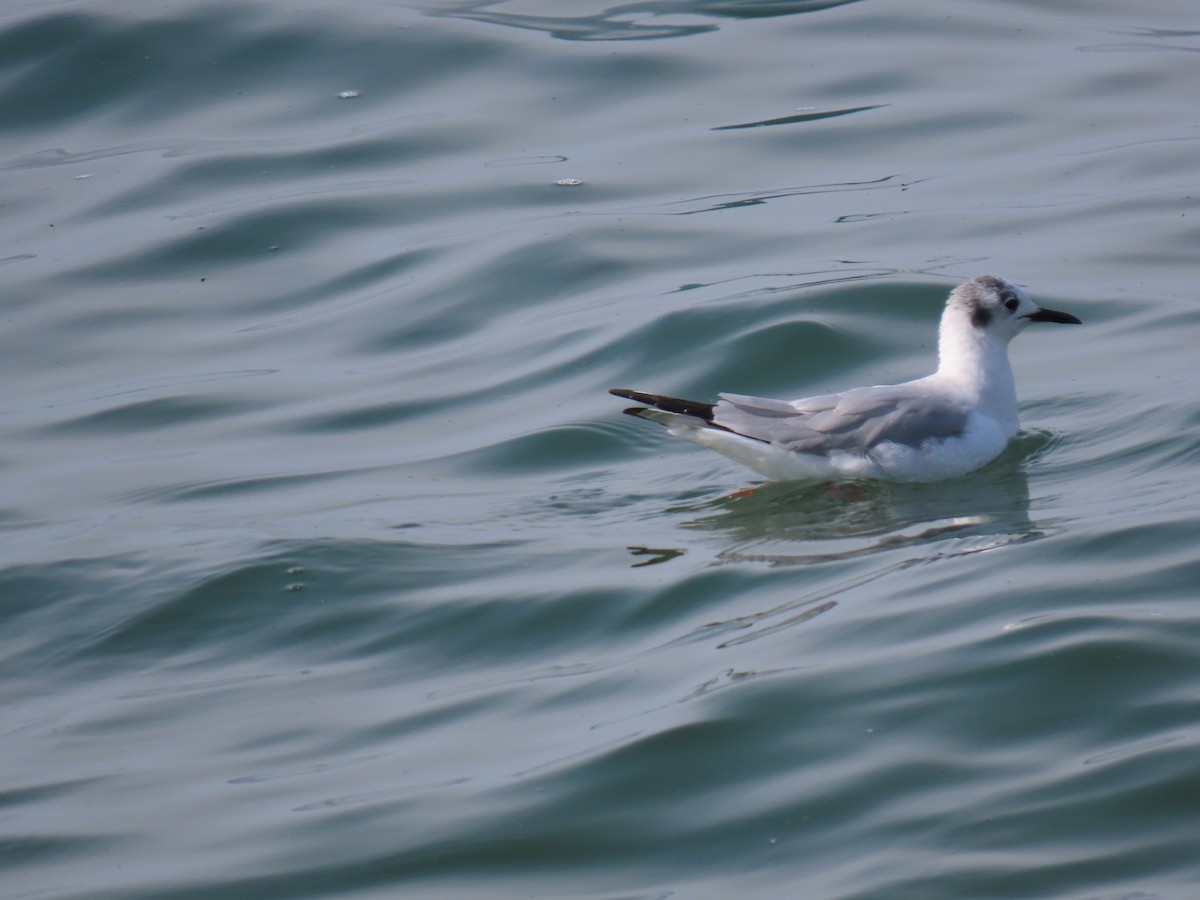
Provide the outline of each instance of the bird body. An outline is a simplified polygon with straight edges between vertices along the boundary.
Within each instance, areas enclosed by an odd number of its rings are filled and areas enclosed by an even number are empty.
[[[789,401],[723,393],[714,405],[624,389],[611,389],[611,393],[646,405],[624,411],[665,425],[670,433],[729,456],[772,480],[830,480],[840,478],[864,478],[908,482],[927,482],[962,476],[998,457],[1018,429],[1017,398],[1007,351],[1008,342],[1031,322],[1080,323],[1074,316],[1038,307],[1023,289],[994,276],[980,276],[952,291],[941,319],[938,342],[939,366],[933,374],[897,385],[879,385]]]

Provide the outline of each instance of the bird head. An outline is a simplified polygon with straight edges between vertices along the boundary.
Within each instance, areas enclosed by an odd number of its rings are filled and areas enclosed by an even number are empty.
[[[1070,314],[1038,306],[1023,289],[999,277],[987,275],[974,278],[952,290],[946,309],[964,317],[978,336],[997,339],[1006,343],[1032,322],[1051,322],[1067,324],[1081,324],[1079,319]]]

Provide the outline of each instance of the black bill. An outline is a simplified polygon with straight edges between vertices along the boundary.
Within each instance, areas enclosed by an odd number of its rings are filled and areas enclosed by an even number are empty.
[[[1066,324],[1082,324],[1081,320],[1071,314],[1050,309],[1042,308],[1037,311],[1026,316],[1029,320],[1036,322],[1048,322]]]

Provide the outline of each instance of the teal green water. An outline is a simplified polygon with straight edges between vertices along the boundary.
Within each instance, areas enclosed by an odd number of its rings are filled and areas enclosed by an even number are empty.
[[[42,898],[1194,898],[1200,888],[1200,608],[1200,437],[1196,71],[1200,42],[1193,3],[860,2],[446,3],[12,3],[0,10],[0,530],[0,895]],[[985,272],[1010,278],[1086,326],[1025,334],[1012,346],[1025,429],[997,462],[966,478],[937,485],[762,485],[750,471],[624,416],[611,385],[710,398],[719,390],[792,397],[926,374],[940,307],[953,284]]]

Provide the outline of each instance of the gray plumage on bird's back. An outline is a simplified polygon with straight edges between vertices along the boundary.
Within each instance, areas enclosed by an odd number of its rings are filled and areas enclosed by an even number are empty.
[[[794,403],[732,394],[721,394],[714,412],[714,422],[740,434],[777,445],[790,451],[841,450],[861,452],[884,440],[914,446],[931,437],[949,437],[963,433],[969,412],[965,403],[908,389],[905,384],[854,389],[843,393],[822,395]]]

